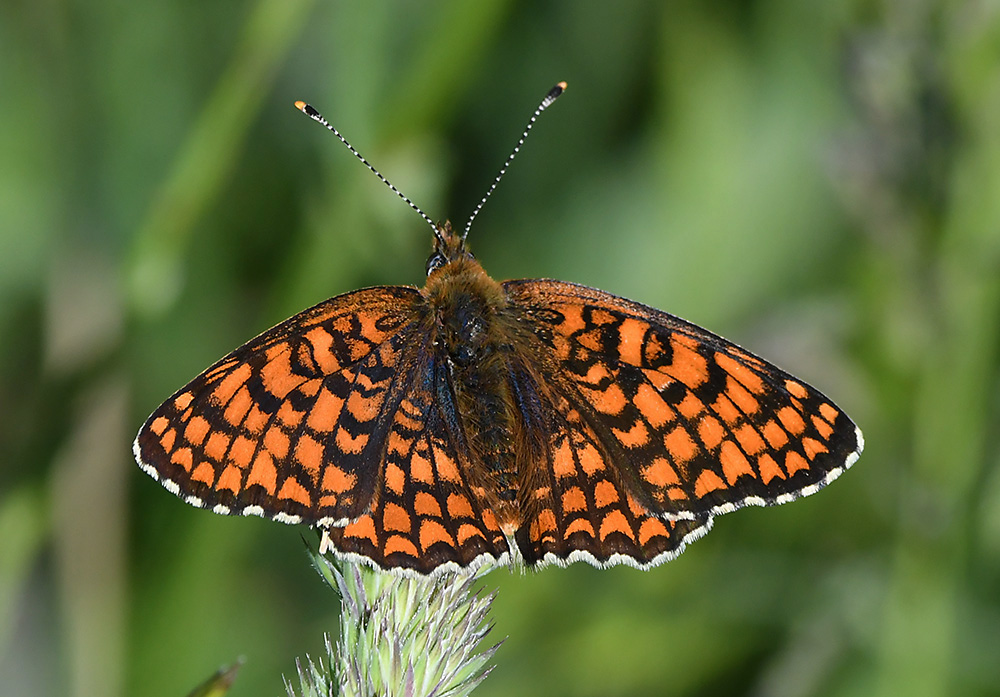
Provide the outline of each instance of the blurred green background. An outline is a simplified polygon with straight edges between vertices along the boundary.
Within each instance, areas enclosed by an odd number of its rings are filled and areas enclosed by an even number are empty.
[[[1000,74],[1000,5],[939,0],[519,2],[501,0],[356,3],[295,0],[39,3],[15,1],[0,4],[0,690],[5,696],[180,697],[222,664],[246,656],[233,697],[277,696],[298,655],[322,653],[322,632],[336,630],[337,603],[308,565],[300,530],[256,519],[228,519],[185,506],[140,472],[131,460],[131,438],[150,410],[214,360],[273,323],[329,296],[371,284],[421,284],[431,238],[425,224],[291,102],[309,100],[430,217],[464,221],[509,151],[531,110],[555,81],[568,80],[570,90],[545,116],[472,232],[474,251],[494,278],[552,277],[591,285],[662,308],[711,328],[780,364],[830,395],[862,425],[868,446],[855,468],[820,495],[779,508],[745,510],[716,521],[715,531],[675,561],[648,572],[573,567],[519,575],[497,570],[484,580],[499,591],[492,638],[508,637],[478,695],[1000,695]]]

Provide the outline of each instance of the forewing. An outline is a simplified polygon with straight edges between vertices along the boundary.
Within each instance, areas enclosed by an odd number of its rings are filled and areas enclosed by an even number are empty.
[[[292,523],[343,524],[361,515],[371,502],[393,417],[392,404],[400,399],[398,381],[413,360],[412,337],[420,331],[420,295],[414,288],[376,287],[342,295],[310,308],[256,337],[209,368],[156,409],[141,428],[133,447],[139,466],[169,490],[194,505],[229,514],[254,514]]]
[[[482,497],[473,494],[467,476],[470,469],[469,454],[459,423],[446,366],[434,357],[434,346],[422,346],[407,376],[408,385],[390,423],[383,474],[377,482],[371,510],[345,527],[332,527],[325,531],[325,542],[344,556],[361,560],[382,568],[422,574],[459,568],[474,568],[490,562],[502,563],[507,557],[508,546],[493,511],[481,504]]]
[[[815,492],[853,464],[864,445],[859,429],[841,410],[817,390],[724,339],[669,314],[591,288],[549,280],[509,281],[503,285],[514,308],[534,336],[528,343],[551,392],[562,397],[579,417],[579,431],[603,461],[612,465],[626,488],[641,506],[668,519],[700,520],[747,505],[779,504]]]

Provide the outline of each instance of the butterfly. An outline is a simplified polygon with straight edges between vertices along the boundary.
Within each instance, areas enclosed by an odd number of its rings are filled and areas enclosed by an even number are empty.
[[[493,281],[469,251],[466,238],[472,222],[523,143],[536,118],[566,87],[562,82],[548,93],[463,232],[432,221],[388,182],[313,108],[300,102],[295,105],[331,130],[373,171],[432,226],[435,240],[424,287],[377,286],[323,301],[266,331],[215,363],[156,409],[140,429],[133,448],[139,467],[187,503],[223,514],[255,515],[320,529],[323,550],[399,574],[422,575],[510,562],[538,566],[583,560],[599,567],[621,564],[644,568],[672,559],[709,530],[715,516],[749,505],[776,505],[816,492],[852,465],[863,449],[863,435],[847,415],[818,390],[716,334],[664,312],[593,288],[554,280]]]

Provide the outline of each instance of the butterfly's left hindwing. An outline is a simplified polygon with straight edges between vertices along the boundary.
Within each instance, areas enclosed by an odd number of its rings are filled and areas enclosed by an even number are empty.
[[[342,524],[361,515],[368,507],[380,473],[380,459],[389,432],[383,407],[393,396],[393,386],[409,369],[408,341],[419,326],[421,297],[414,288],[382,287],[361,290],[330,299],[273,327],[214,364],[154,411],[140,430],[133,447],[141,468],[189,503],[224,513],[261,515],[286,522]]]
[[[645,508],[670,520],[703,519],[747,505],[777,504],[815,492],[855,462],[863,445],[859,430],[840,409],[815,389],[722,338],[671,315],[594,289],[558,281],[527,280],[504,282],[504,290],[534,336],[531,346],[547,388],[566,401],[582,423],[581,434],[589,432],[603,459],[612,464],[622,482]]]
[[[360,559],[384,569],[397,569],[426,574],[443,569],[474,568],[488,562],[501,562],[507,558],[508,545],[494,512],[485,507],[470,485],[470,455],[463,436],[449,423],[457,414],[444,363],[435,356],[433,346],[427,342],[416,350],[412,368],[401,380],[400,401],[392,410],[384,466],[377,482],[370,511],[345,527],[328,528],[324,534],[327,541],[341,554]]]

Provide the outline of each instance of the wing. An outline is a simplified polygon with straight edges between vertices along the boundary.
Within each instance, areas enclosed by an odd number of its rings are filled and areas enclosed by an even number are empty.
[[[586,469],[584,453],[612,471],[623,489],[615,493],[630,495],[641,508],[666,520],[699,522],[744,506],[780,504],[819,490],[856,462],[863,446],[861,432],[844,413],[816,389],[718,336],[664,312],[586,287],[546,279],[504,282],[507,296],[532,332],[535,360],[549,392],[569,424],[552,442],[551,468],[561,461]],[[549,546],[565,543],[563,530]],[[671,533],[689,536],[693,531],[682,528]],[[578,454],[559,455],[566,447]]]
[[[425,306],[417,290],[382,286],[338,296],[277,325],[216,363],[160,406],[143,425],[133,447],[141,468],[189,503],[225,514],[260,515],[288,523],[308,523],[324,529],[324,547],[382,568],[427,573],[439,568],[471,567],[505,559],[509,548],[492,511],[483,508],[464,480],[470,461],[444,364],[437,360],[423,319]]]
[[[520,554],[528,565],[567,564],[581,559],[599,568],[619,564],[647,568],[672,559],[681,553],[687,544],[707,533],[713,523],[710,516],[689,520],[669,520],[638,502],[622,476],[621,467],[610,460],[596,432],[577,409],[557,390],[548,389],[533,376],[530,368],[514,366],[510,374],[528,432],[546,434],[541,457],[522,480],[522,523],[515,535]]]
[[[399,378],[415,359],[408,347],[420,329],[421,296],[414,288],[376,287],[338,296],[303,312],[270,329],[220,360],[157,408],[142,427],[134,443],[135,456],[142,469],[188,503],[226,514],[259,515],[290,523],[342,525],[364,513],[371,502],[395,411],[402,398]]]
[[[391,417],[383,475],[379,477],[370,511],[345,527],[333,527],[324,531],[324,547],[331,546],[342,556],[396,571],[426,574],[465,568],[476,568],[486,563],[505,563],[509,547],[494,512],[480,503],[483,498],[474,494],[467,477],[471,465],[464,433],[459,424],[455,401],[444,362],[435,359],[433,346],[424,345],[408,374],[405,395]]]

